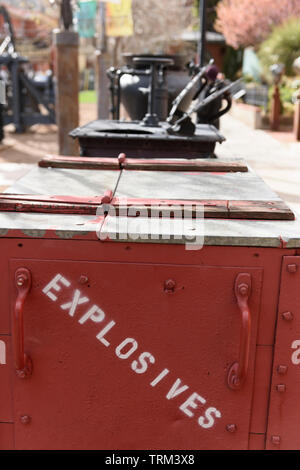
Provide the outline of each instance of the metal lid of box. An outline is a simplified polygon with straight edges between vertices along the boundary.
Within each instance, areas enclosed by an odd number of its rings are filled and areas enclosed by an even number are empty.
[[[202,235],[206,245],[277,246],[300,247],[300,224],[293,213],[279,197],[241,160],[198,159],[194,160],[177,159],[128,159],[122,153],[117,159],[103,159],[48,156],[41,163],[0,196],[0,228],[2,236],[8,236],[9,230],[42,231],[46,237],[46,231],[59,232],[62,238],[69,236],[91,236],[103,240],[152,243],[182,243],[189,237]]]

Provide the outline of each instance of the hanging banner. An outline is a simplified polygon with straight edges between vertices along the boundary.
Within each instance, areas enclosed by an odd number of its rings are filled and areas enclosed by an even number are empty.
[[[94,36],[96,32],[96,22],[97,4],[97,0],[83,0],[78,3],[79,7],[79,11],[77,13],[77,25],[78,32],[80,37],[89,38]]]
[[[106,32],[107,36],[111,37],[132,36],[133,34],[132,4],[132,0],[120,0],[117,4],[116,1],[110,1],[106,2]]]

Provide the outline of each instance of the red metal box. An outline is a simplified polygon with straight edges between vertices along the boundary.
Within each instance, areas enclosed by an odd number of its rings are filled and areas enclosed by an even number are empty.
[[[225,172],[200,171],[195,165],[194,171],[133,170],[121,168],[98,171],[85,169],[39,168],[33,170],[0,198],[1,257],[0,372],[0,448],[23,449],[277,449],[300,448],[297,429],[300,410],[295,404],[300,385],[298,303],[300,223],[278,198],[251,171]],[[135,208],[148,207],[149,198],[163,210],[169,202],[205,201],[204,219],[190,218],[185,225],[177,225],[171,217],[157,217],[153,225],[147,225],[147,213],[140,217],[122,213],[125,196]],[[115,214],[106,209],[95,214],[95,206],[108,205],[118,209]],[[203,247],[193,245],[191,233],[202,237]],[[270,220],[257,220],[262,214]]]

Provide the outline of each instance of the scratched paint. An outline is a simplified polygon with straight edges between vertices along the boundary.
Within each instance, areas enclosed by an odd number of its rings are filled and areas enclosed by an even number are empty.
[[[0,365],[5,365],[6,363],[6,345],[4,341],[2,340],[0,340]]]
[[[45,235],[46,231],[44,230],[22,230],[22,233],[27,236],[29,237],[36,238],[43,238]]]
[[[80,236],[89,234],[89,232],[87,231],[79,231],[81,232],[75,231],[70,231],[56,230],[56,232],[55,232],[58,237],[62,239],[71,239],[75,237],[75,236],[82,235]]]
[[[300,340],[294,340],[291,346],[292,349],[296,349],[295,350],[292,354],[291,359],[292,363],[296,365],[300,364]]]
[[[118,323],[112,319],[109,319],[104,311],[97,305],[92,303],[90,299],[81,293],[79,289],[74,289],[69,281],[61,274],[57,274],[43,289],[43,293],[53,302],[57,302],[60,309],[67,313],[71,318],[77,318],[77,308],[80,305],[86,305],[87,309],[85,313],[78,318],[79,325],[83,325],[87,322],[92,322],[96,325],[101,323],[102,329],[97,333],[96,338],[105,348],[110,348],[117,360],[125,361],[127,360],[131,361],[130,366],[131,370],[137,374],[143,374],[147,373],[151,375],[151,365],[158,362],[156,356],[148,351],[139,351],[139,344],[136,338],[129,336],[123,339],[116,345],[112,345],[109,339],[109,333]],[[212,428],[215,424],[217,419],[221,418],[221,413],[216,407],[211,406],[202,411],[197,408],[203,408],[207,401],[204,397],[196,392],[192,392],[188,397],[179,407],[180,411],[186,416],[190,418],[194,418],[197,424],[203,429],[207,429]],[[177,378],[165,396],[165,399],[170,401],[190,389],[189,385],[184,383],[183,379]],[[169,369],[163,368],[160,373],[150,379],[149,386],[155,387],[165,379],[170,373]],[[63,289],[70,289],[70,301],[62,304],[59,301],[59,295]],[[132,355],[138,351],[139,356],[133,360]]]

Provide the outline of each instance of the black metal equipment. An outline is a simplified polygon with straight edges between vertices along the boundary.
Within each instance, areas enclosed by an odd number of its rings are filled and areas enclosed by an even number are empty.
[[[81,127],[74,129],[69,135],[79,141],[80,151],[81,156],[92,157],[102,157],[113,158],[124,151],[129,158],[184,158],[188,159],[205,158],[213,157],[215,147],[217,142],[222,143],[225,139],[221,134],[214,126],[207,124],[197,125],[196,129],[193,135],[189,136],[174,132],[175,133],[168,132],[171,126],[165,122],[161,122],[160,126],[154,127],[152,126],[148,127],[137,121],[102,120],[104,119],[91,122]]]
[[[189,159],[213,157],[216,143],[225,140],[215,126],[213,122],[230,109],[231,105],[231,94],[236,85],[217,79],[217,75],[212,74],[213,61],[201,68],[193,64],[190,68],[190,75],[185,71],[184,86],[179,89],[171,101],[166,79],[167,67],[173,66],[169,57],[132,57],[132,67],[127,66],[120,69],[109,69],[108,74],[111,80],[112,110],[114,120],[97,120],[75,129],[69,135],[79,140],[81,156],[94,157],[114,157],[119,153],[126,152],[127,157],[136,158],[185,158]],[[120,120],[120,104],[124,102],[124,87],[121,82],[123,76],[127,76],[125,103],[125,107],[128,112],[132,121]],[[202,112],[206,117],[202,123],[197,123],[197,114]],[[223,109],[223,100],[228,103]]]
[[[205,55],[206,49],[205,51],[206,41],[206,0],[199,0],[199,10],[200,30],[199,41],[198,45],[198,49],[199,63],[201,67],[203,67],[205,62]]]
[[[182,113],[182,114],[178,119],[174,121],[174,114],[166,120],[172,124],[168,129],[169,134],[177,134],[194,135],[197,125],[192,122],[192,117],[194,113],[198,114],[202,112],[210,105],[213,105],[213,109],[215,109],[215,114],[209,119],[206,122],[218,120],[223,115],[231,109],[232,99],[232,93],[234,89],[238,90],[240,79],[235,82],[224,85],[224,82],[212,88],[212,92],[203,99],[200,98],[193,103],[191,105],[187,111]],[[218,105],[224,98],[228,104],[222,110],[222,105]],[[218,106],[214,106],[216,102]]]
[[[160,119],[165,111],[165,93],[163,99],[154,101],[158,94],[158,90],[163,90],[167,92],[164,86],[164,67],[173,64],[172,60],[167,58],[149,57],[133,57],[133,62],[134,68],[126,66],[120,69],[116,69],[112,67],[108,69],[107,73],[111,83],[110,87],[112,107],[111,110],[113,119],[120,119],[121,92],[130,112],[131,118],[141,117],[140,112],[144,115],[145,108],[141,112],[140,108],[144,108],[146,102],[148,116],[145,122],[155,126],[159,123],[158,115]],[[126,102],[126,93],[122,93],[121,84],[121,80],[123,76],[137,77],[136,86],[130,87],[134,90],[129,90],[128,105]],[[142,102],[138,100],[135,104],[135,108],[132,112],[131,94],[137,95],[142,88],[146,99]]]
[[[0,46],[0,77],[5,83],[7,92],[6,97],[7,104],[3,106],[0,127],[0,141],[3,137],[3,126],[12,123],[15,127],[16,133],[22,133],[26,131],[26,128],[38,123],[47,124],[51,124],[55,123],[55,100],[54,85],[51,71],[45,76],[39,76],[31,70],[30,62],[25,58],[18,55],[15,49],[15,44],[14,33],[9,14],[7,10],[4,6],[0,6],[0,18],[3,24],[2,29],[4,32]]]
[[[186,85],[189,81],[189,75],[186,70],[186,57],[178,55],[171,56],[151,55],[141,55],[123,54],[123,58],[126,62],[125,66],[118,68],[111,67],[107,72],[110,81],[111,103],[111,113],[112,119],[117,120],[120,118],[120,105],[122,103],[131,119],[134,120],[142,121],[146,114],[156,114],[159,121],[163,121],[167,118],[172,102],[178,94]],[[152,112],[149,111],[151,106]]]

